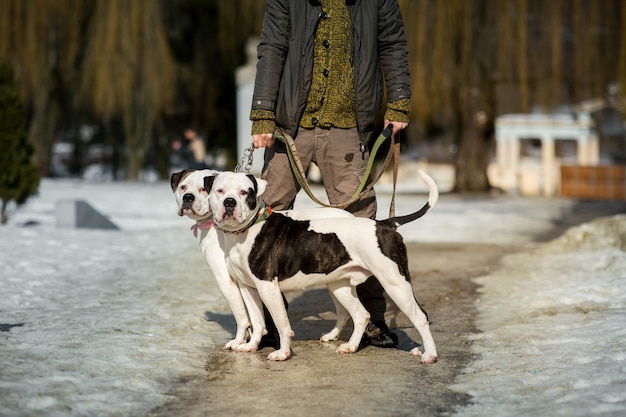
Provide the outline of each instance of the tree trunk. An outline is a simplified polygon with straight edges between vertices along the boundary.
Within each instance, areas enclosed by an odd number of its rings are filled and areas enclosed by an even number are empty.
[[[485,96],[489,96],[489,89],[483,90],[473,87],[460,95],[459,104],[457,111],[456,133],[458,140],[458,151],[456,157],[456,176],[455,191],[462,192],[482,192],[487,191],[491,188],[487,174],[487,170],[491,157],[492,132],[489,113],[483,103]]]
[[[490,160],[489,141],[484,130],[478,127],[473,127],[464,129],[463,139],[461,140],[457,155],[456,168],[456,186],[455,190],[459,192],[478,192],[490,190],[490,185],[487,175],[487,168]]]
[[[128,159],[127,164],[128,168],[127,179],[134,181],[138,180],[140,172],[144,167],[146,156],[150,142],[154,119],[150,102],[150,93],[136,93],[142,95],[136,98],[136,103],[127,113],[124,118],[126,141],[128,148]]]
[[[33,115],[31,124],[29,130],[29,140],[34,146],[34,150],[33,161],[38,169],[38,174],[40,178],[47,177],[50,172],[50,167],[52,151],[52,146],[54,142],[54,130],[59,118],[59,109],[51,102],[48,89],[45,86],[40,88],[34,101],[33,106]]]
[[[7,210],[7,201],[6,203],[3,199],[0,209],[0,224],[4,225],[5,224],[8,222],[8,216],[6,212]]]

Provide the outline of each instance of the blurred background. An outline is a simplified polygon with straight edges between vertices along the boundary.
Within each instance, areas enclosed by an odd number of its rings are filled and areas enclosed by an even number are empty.
[[[0,5],[0,60],[3,64],[0,91],[17,91],[24,114],[24,133],[38,177],[74,177],[102,180],[164,180],[180,163],[175,149],[187,127],[196,130],[206,145],[206,165],[220,169],[232,169],[241,157],[237,144],[238,134],[250,139],[248,127],[237,125],[237,72],[254,66],[254,37],[260,35],[265,0],[1,0]],[[457,191],[487,191],[499,180],[489,173],[489,166],[497,162],[497,118],[506,115],[545,115],[549,126],[559,114],[597,140],[594,157],[581,162],[580,145],[556,146],[556,159],[573,157],[572,164],[624,166],[626,162],[623,115],[626,80],[626,1],[616,0],[399,0],[404,18],[411,65],[413,104],[410,124],[401,137],[403,159],[452,166],[452,188]],[[539,148],[545,145],[540,134],[518,143],[516,165],[523,166],[519,159],[526,155],[547,163]],[[499,161],[504,170],[511,163]],[[514,187],[502,181],[501,188]],[[250,104],[244,103],[246,115]]]

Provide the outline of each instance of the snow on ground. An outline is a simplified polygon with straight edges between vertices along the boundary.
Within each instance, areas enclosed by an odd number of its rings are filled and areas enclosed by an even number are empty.
[[[168,391],[180,379],[202,377],[207,351],[226,342],[235,323],[197,248],[186,218],[177,218],[173,195],[167,183],[94,183],[66,180],[43,180],[38,196],[13,215],[9,225],[0,228],[0,416],[143,415],[168,399]],[[532,242],[576,210],[576,202],[562,199],[527,199],[511,196],[474,196],[442,195],[437,206],[427,217],[400,228],[407,241],[500,243],[526,245],[528,250],[505,258],[503,268],[480,279],[479,334],[472,336],[477,359],[459,377],[455,389],[474,395],[474,404],[457,412],[461,415],[623,415],[626,411],[626,243],[626,220],[623,216],[581,226],[547,245],[538,246]],[[55,202],[66,199],[84,199],[120,227],[119,231],[55,228]],[[396,214],[405,214],[421,206],[427,198],[422,194],[399,194],[396,201]],[[385,218],[390,195],[379,193],[379,218]],[[306,196],[299,196],[296,207],[313,206]]]
[[[481,286],[478,327],[482,332],[472,336],[472,351],[479,357],[457,380],[456,389],[474,395],[474,405],[459,410],[458,416],[535,416],[539,415],[562,416],[626,416],[626,214],[599,219],[570,229],[562,236],[539,248],[505,257],[501,269],[476,280]]]

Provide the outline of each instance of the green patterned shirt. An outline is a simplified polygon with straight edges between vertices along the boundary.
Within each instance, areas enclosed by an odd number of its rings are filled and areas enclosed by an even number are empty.
[[[304,113],[299,125],[304,128],[322,127],[327,128],[333,127],[350,129],[357,127],[355,102],[354,81],[354,70],[351,53],[351,18],[345,0],[322,0],[322,13],[314,40],[314,57],[312,81]],[[270,133],[275,130],[275,113],[267,110],[252,110],[250,117],[253,122],[251,134]],[[385,119],[402,122],[408,122],[408,115],[411,105],[410,99],[403,99],[389,104],[385,115]]]

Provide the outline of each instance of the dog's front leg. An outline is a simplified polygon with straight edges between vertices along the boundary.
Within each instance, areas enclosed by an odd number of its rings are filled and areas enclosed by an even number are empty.
[[[231,278],[224,260],[224,253],[222,248],[219,243],[215,229],[210,229],[200,244],[203,255],[216,281],[234,316],[237,326],[235,337],[224,345],[224,349],[233,349],[246,342],[247,333],[251,324],[246,309],[238,283]]]
[[[216,281],[234,316],[237,326],[235,338],[225,344],[224,349],[231,349],[236,350],[237,347],[245,343],[248,329],[251,324],[238,283],[231,279],[226,269],[222,270],[213,266],[211,268],[214,274]]]
[[[278,283],[278,279],[271,281],[264,281],[262,280],[257,283],[257,287],[260,297],[270,313],[278,331],[280,339],[280,348],[272,352],[268,355],[268,360],[282,361],[287,359],[291,356],[290,346],[291,338],[293,334],[287,314],[282,295]]]
[[[241,294],[245,303],[252,326],[252,331],[249,342],[238,345],[234,350],[242,352],[256,352],[262,336],[266,333],[265,319],[262,307],[262,302],[257,289],[240,283]]]

